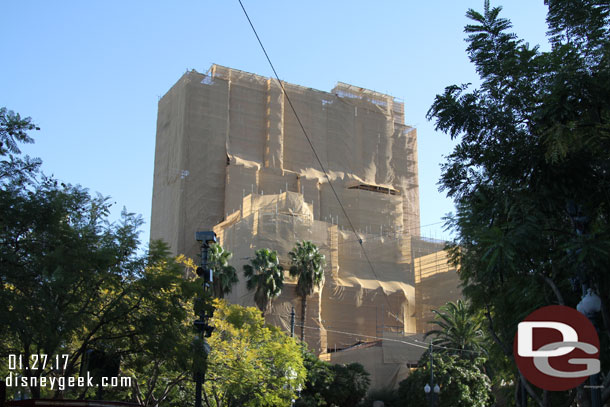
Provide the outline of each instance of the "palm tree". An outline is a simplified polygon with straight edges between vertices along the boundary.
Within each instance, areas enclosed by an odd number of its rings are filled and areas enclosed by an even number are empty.
[[[251,259],[249,264],[243,265],[244,273],[247,279],[247,286],[248,290],[255,290],[254,299],[257,307],[262,311],[263,318],[273,299],[280,295],[283,284],[284,275],[282,266],[279,263],[279,259],[276,251],[272,251],[266,249],[260,249],[255,252],[255,258]]]
[[[238,282],[236,270],[233,266],[229,265],[228,262],[232,256],[231,252],[224,250],[224,248],[218,244],[215,243],[210,245],[208,252],[208,266],[213,269],[213,295],[217,298],[224,298],[225,295],[230,293],[234,284]]]
[[[321,287],[324,282],[324,276],[325,256],[321,254],[314,243],[307,241],[297,242],[293,250],[288,253],[291,260],[291,266],[289,272],[292,277],[298,277],[296,288],[297,295],[301,297],[301,341],[304,341],[304,330],[306,311],[306,301],[308,296],[311,295],[316,287]]]
[[[473,359],[478,353],[485,352],[484,343],[485,339],[482,327],[482,320],[471,312],[467,304],[459,299],[456,303],[452,302],[447,303],[438,310],[432,310],[435,314],[435,320],[430,322],[438,326],[438,328],[427,332],[424,337],[435,335],[434,344],[448,349],[440,349],[441,352],[453,353]]]

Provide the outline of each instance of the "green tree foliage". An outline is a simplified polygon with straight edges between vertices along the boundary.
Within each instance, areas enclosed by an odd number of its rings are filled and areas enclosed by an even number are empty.
[[[374,402],[379,401],[384,402],[383,407],[400,407],[404,404],[402,403],[397,389],[392,389],[388,388],[386,389],[382,389],[374,390],[370,391],[362,402],[357,407],[374,407]]]
[[[260,249],[255,252],[255,258],[251,259],[249,264],[243,265],[244,274],[247,279],[247,290],[255,290],[254,299],[257,306],[261,311],[264,316],[274,298],[280,295],[283,284],[284,276],[283,269],[279,262],[279,258],[276,251],[272,251],[268,249]]]
[[[329,406],[340,407],[355,407],[364,397],[370,385],[369,374],[360,363],[350,363],[348,364],[339,364],[331,366],[334,374],[334,379],[325,398]]]
[[[200,280],[184,278],[184,267],[195,269],[194,262],[181,256],[173,258],[164,243],[152,242],[146,254],[139,253],[138,229],[142,222],[140,218],[124,210],[120,222],[109,222],[110,205],[107,198],[92,195],[84,188],[63,183],[40,173],[40,161],[19,156],[18,142],[31,141],[26,132],[36,128],[30,121],[2,108],[0,115],[0,307],[8,312],[0,313],[0,353],[6,361],[7,354],[23,354],[24,368],[17,373],[27,376],[76,376],[88,369],[95,378],[103,372],[132,377],[132,388],[103,389],[71,388],[58,395],[37,387],[30,388],[33,397],[98,398],[133,401],[145,407],[182,406],[193,403],[192,367],[198,363],[192,347],[195,335],[193,308],[204,306],[194,300],[205,296]],[[206,391],[210,396],[208,406],[288,406],[305,377],[299,345],[277,328],[266,327],[258,311],[219,303],[215,321],[216,331],[210,342],[212,346]],[[252,280],[266,289],[267,299],[279,294],[283,276],[276,253],[263,250],[258,253]],[[220,285],[216,294],[225,295],[235,280],[235,271],[227,264],[230,254],[214,246],[211,257]],[[66,370],[27,369],[34,354],[69,355]],[[271,283],[258,275],[270,276]]]
[[[184,279],[184,266],[180,255],[176,260],[171,256],[167,245],[159,241],[152,241],[147,260],[148,264],[143,273],[136,283],[141,291],[149,294],[142,298],[138,315],[139,324],[137,328],[140,333],[121,348],[130,350],[123,359],[123,373],[134,378],[130,398],[145,407],[159,407],[183,400],[181,393],[190,386],[188,382],[192,375],[192,342],[194,334],[192,323],[193,319],[193,300],[201,290],[201,282]]]
[[[295,403],[295,407],[316,407],[320,406],[339,407],[355,407],[365,396],[370,384],[369,374],[360,363],[354,363],[343,365],[334,365],[320,360],[313,354],[304,350],[304,363],[307,373],[304,387]]]
[[[433,357],[434,363],[433,367],[434,379],[434,384],[438,384],[440,388],[437,405],[441,406],[464,407],[484,407],[492,405],[493,399],[490,380],[483,371],[483,359],[477,359],[473,361],[459,357],[458,355],[440,354],[435,353]],[[400,382],[398,392],[401,406],[410,407],[426,407],[431,404],[424,391],[425,385],[430,383],[429,354],[425,353],[420,362],[420,368],[412,373],[404,380]]]
[[[300,347],[293,339],[276,327],[266,325],[259,311],[252,307],[243,307],[236,305],[228,305],[222,301],[217,301],[213,322],[215,329],[209,340],[211,350],[208,360],[208,370],[205,377],[204,400],[208,407],[232,407],[243,406],[262,407],[266,406],[273,407],[290,406],[292,400],[296,395],[296,389],[302,387],[306,373]]]
[[[300,393],[299,398],[296,400],[295,407],[306,407],[329,406],[325,397],[330,393],[334,378],[334,373],[330,364],[321,360],[309,351],[304,350],[303,355],[304,363],[307,373],[304,387]]]
[[[142,271],[143,262],[136,254],[138,242],[137,229],[141,224],[140,218],[124,211],[118,225],[106,221],[110,206],[106,198],[99,196],[93,197],[83,188],[62,183],[41,174],[35,161],[13,155],[19,152],[13,140],[31,141],[24,132],[32,127],[28,119],[18,121],[18,115],[10,115],[2,118],[2,143],[9,155],[2,163],[2,176],[0,192],[0,251],[1,277],[0,306],[7,311],[0,314],[0,324],[10,338],[9,344],[1,353],[21,353],[28,362],[32,354],[71,354],[65,375],[74,374],[77,362],[88,348],[109,339],[126,338],[134,333],[130,324],[120,325],[112,323],[130,315],[139,302],[128,283]],[[34,370],[26,363],[23,374],[27,376],[39,376],[45,372]],[[40,388],[32,388],[34,396],[40,395]]]
[[[324,283],[324,276],[325,256],[321,254],[314,243],[307,241],[297,242],[293,250],[288,253],[291,260],[290,275],[297,278],[296,292],[301,298],[301,342],[304,338],[307,297],[312,294],[315,288],[320,288]]]
[[[198,288],[182,277],[181,267],[169,256],[166,246],[154,241],[145,255],[138,253],[138,228],[143,224],[139,217],[124,210],[120,222],[113,223],[108,220],[110,205],[107,198],[92,195],[84,188],[63,183],[42,174],[39,169],[40,161],[21,156],[16,142],[32,142],[26,132],[36,128],[29,120],[0,108],[1,173],[0,179],[0,306],[5,312],[0,313],[0,354],[5,358],[7,354],[23,354],[24,366],[20,374],[31,377],[52,376],[78,376],[85,354],[96,355],[100,365],[118,367],[122,361],[122,375],[134,375],[139,384],[134,397],[149,407],[167,398],[157,391],[161,386],[156,379],[159,375],[159,367],[180,372],[170,380],[183,381],[181,373],[187,357],[180,346],[185,343],[185,321],[191,312],[189,302]],[[68,355],[66,370],[52,370],[50,363],[45,369],[31,369],[32,355]],[[89,397],[94,393],[85,388],[65,389],[63,397]],[[30,389],[33,397],[52,396],[50,391],[35,386]],[[122,398],[131,398],[129,389],[118,390]],[[169,384],[163,388],[170,391],[176,386]]]
[[[459,300],[456,302],[449,302],[443,306],[438,310],[432,310],[435,314],[435,319],[431,323],[437,325],[439,328],[431,330],[426,333],[425,337],[432,335],[435,337],[433,343],[440,346],[439,351],[458,354],[459,356],[472,359],[485,352],[484,342],[485,338],[482,327],[482,320],[480,316],[474,314],[463,300]]]
[[[19,114],[2,107],[0,110],[0,156],[4,156],[21,153],[18,143],[23,143],[30,144],[34,142],[33,138],[29,136],[28,131],[40,129],[32,122],[31,117],[22,118]]]
[[[226,250],[219,244],[215,243],[210,245],[208,256],[208,264],[213,270],[213,294],[215,298],[222,298],[231,292],[233,285],[237,283],[238,279],[236,271],[233,266],[229,265],[229,261],[232,257],[232,253]]]
[[[544,53],[509,32],[511,23],[500,16],[501,7],[491,7],[486,0],[483,14],[470,9],[466,14],[473,22],[466,26],[469,56],[482,81],[477,90],[465,85],[447,87],[442,95],[438,95],[428,113],[438,128],[460,141],[443,166],[441,186],[456,203],[456,214],[448,221],[457,233],[452,252],[453,260],[460,265],[465,294],[475,307],[484,311],[492,337],[507,358],[512,355],[511,345],[518,323],[531,311],[543,305],[563,304],[575,307],[585,288],[593,289],[602,299],[602,318],[598,321],[604,332],[601,336],[602,348],[608,348],[609,326],[610,275],[606,272],[610,253],[609,201],[610,179],[607,175],[610,168],[610,33],[608,19],[610,8],[605,0],[546,0],[549,10],[547,18],[552,49]],[[544,395],[537,394],[529,393],[539,405],[547,404]],[[610,368],[606,355],[602,351],[602,370],[607,373]],[[610,388],[605,388],[603,399],[610,400]]]

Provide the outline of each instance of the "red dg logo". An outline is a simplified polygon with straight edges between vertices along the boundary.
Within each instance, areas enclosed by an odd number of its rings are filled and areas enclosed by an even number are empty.
[[[581,313],[571,307],[555,305],[541,308],[528,315],[519,325],[515,336],[513,349],[516,363],[521,372],[529,382],[542,389],[553,391],[563,391],[577,387],[590,376],[600,371],[599,352],[600,345],[597,333],[591,322]]]

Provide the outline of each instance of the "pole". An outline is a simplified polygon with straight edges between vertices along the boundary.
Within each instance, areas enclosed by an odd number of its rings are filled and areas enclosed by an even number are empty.
[[[291,327],[290,331],[291,337],[294,337],[295,321],[295,313],[294,306],[292,306],[291,315]]]
[[[195,373],[196,382],[195,397],[196,395],[195,402],[195,407],[201,407],[202,405],[202,382],[203,382],[201,373],[197,372],[198,373]]]
[[[381,306],[382,308],[382,313],[381,311],[382,321],[382,338],[385,331],[385,313],[384,306],[383,302]],[[360,249],[359,252],[360,253],[361,253]]]
[[[583,213],[583,207],[572,200],[568,204],[568,213],[573,223],[577,237],[589,237],[589,228],[591,221],[589,217]],[[580,248],[574,252],[577,264],[577,273],[581,286],[583,300],[589,291],[590,283],[587,278],[586,268],[585,264],[578,260],[578,255],[582,249]],[[601,393],[599,387],[599,373],[589,376],[589,381],[591,389],[591,403],[592,407],[601,407]],[[591,312],[583,312],[593,325],[596,331],[598,330],[595,320],[595,313],[601,311],[598,309]]]
[[[0,407],[4,407],[5,406],[6,396],[6,385],[5,381],[0,381]]]
[[[600,407],[602,406],[601,401],[601,394],[600,387],[604,387],[603,386],[599,386],[599,373],[598,373],[591,376],[590,377],[591,393],[592,407]]]
[[[195,373],[195,380],[196,384],[195,393],[195,407],[202,407],[202,390],[203,378],[201,372],[197,371]],[[207,242],[201,244],[201,266],[204,270],[207,265],[208,250],[208,245]],[[200,332],[196,335],[203,341],[203,332]],[[204,284],[204,291],[206,288]],[[200,352],[200,349],[196,350]],[[198,369],[199,367],[195,367]]]
[[[433,365],[433,351],[432,342],[430,342],[430,376],[430,407],[434,407],[434,384]]]
[[[599,377],[599,373],[590,376],[589,381],[591,389],[591,403],[592,407],[602,407],[601,398],[601,392],[600,387],[604,387],[599,385],[600,382]],[[594,315],[587,315],[588,319],[590,320],[596,331],[599,335],[599,331],[595,319]]]
[[[206,354],[202,367],[197,365],[198,355],[195,356],[194,377],[196,383],[195,394],[195,407],[202,407],[202,390],[207,360],[207,354],[209,351],[209,346],[206,348],[205,338],[210,336],[213,328],[210,327],[209,321],[213,313],[213,307],[211,311],[205,307],[199,311],[198,319],[194,324],[198,331],[196,341],[202,341],[203,349],[198,346],[195,352],[205,352]],[[195,239],[201,244],[201,263],[197,271],[198,276],[204,279],[203,285],[204,297],[198,299],[201,301],[206,301],[206,297],[212,289],[213,277],[213,270],[209,268],[209,252],[210,244],[217,242],[216,234],[212,231],[204,231],[195,233]]]

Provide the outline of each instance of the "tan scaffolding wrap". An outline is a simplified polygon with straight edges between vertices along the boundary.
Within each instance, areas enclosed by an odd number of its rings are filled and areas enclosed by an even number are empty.
[[[374,378],[374,387],[394,386],[409,372],[406,363],[416,363],[422,349],[392,339],[411,337],[424,328],[431,309],[460,296],[455,269],[447,266],[441,243],[420,239],[416,130],[404,123],[404,103],[390,96],[339,82],[329,93],[283,82],[287,96],[276,80],[214,64],[206,74],[188,71],[159,102],[151,231],[151,238],[167,240],[173,251],[197,258],[198,244],[193,237],[197,230],[215,230],[223,247],[233,253],[232,263],[241,277],[228,299],[239,304],[254,305],[253,296],[246,289],[242,268],[260,247],[277,250],[285,268],[289,267],[287,255],[297,241],[312,240],[326,257],[325,285],[306,300],[305,339],[311,349],[332,362],[362,361]],[[296,309],[297,336],[300,332],[300,299],[294,293],[295,282],[286,274],[286,285],[266,315],[267,321],[289,331],[291,307]],[[289,96],[328,175],[323,172],[287,100]],[[329,178],[343,206],[339,204],[329,183]]]

